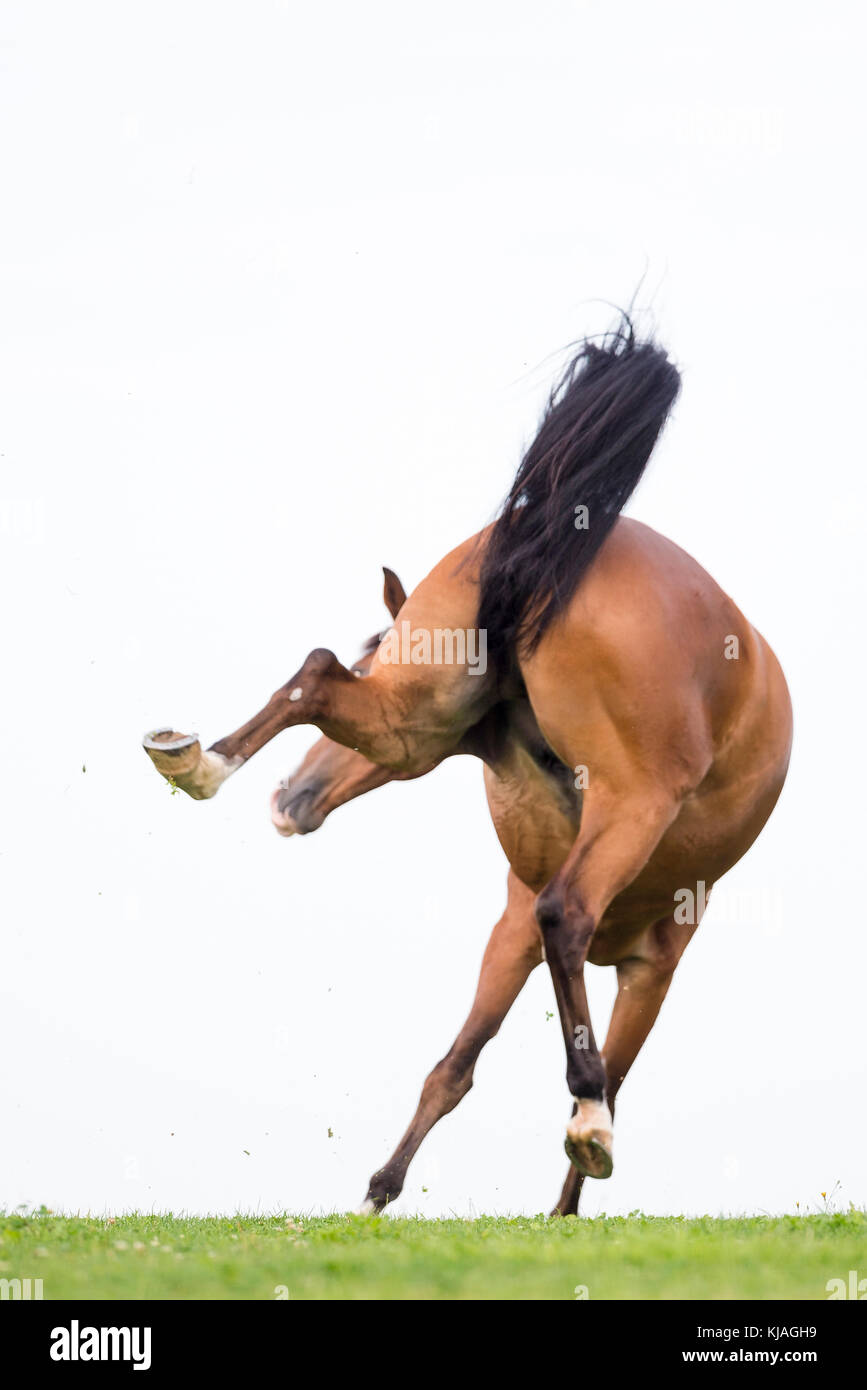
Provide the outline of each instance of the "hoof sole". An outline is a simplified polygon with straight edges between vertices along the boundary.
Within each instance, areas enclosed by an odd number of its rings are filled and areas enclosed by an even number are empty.
[[[576,1100],[576,1112],[567,1126],[565,1149],[573,1168],[584,1176],[599,1179],[606,1179],[611,1176],[613,1169],[612,1145],[613,1139],[611,1113],[605,1100],[589,1099]]]
[[[613,1158],[611,1152],[597,1138],[592,1138],[588,1141],[575,1142],[567,1136],[564,1146],[567,1156],[575,1169],[584,1176],[600,1179],[607,1179],[613,1174]]]

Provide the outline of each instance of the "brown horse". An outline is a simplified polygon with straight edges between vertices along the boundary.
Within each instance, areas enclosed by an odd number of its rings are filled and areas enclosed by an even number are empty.
[[[487,943],[472,1009],[451,1048],[427,1077],[415,1115],[390,1160],[371,1178],[361,1211],[378,1211],[401,1193],[409,1165],[428,1132],[463,1099],[472,1086],[474,1067],[485,1044],[496,1035],[505,1017],[532,972],[544,959],[542,937],[533,909],[535,896],[510,868],[507,880],[507,904]],[[558,827],[565,841],[572,842],[575,821],[580,817],[580,793],[570,772],[548,754],[527,700],[512,711],[512,733],[504,743],[498,763],[505,771],[510,763],[514,774],[501,780],[491,764],[484,767],[489,806],[498,832],[504,806],[519,812],[522,806],[534,807],[524,831],[529,836],[543,832],[546,824]],[[372,763],[361,754],[322,736],[310,749],[295,772],[282,781],[271,797],[271,821],[282,836],[306,835],[318,829],[335,809],[401,776]],[[577,1214],[583,1178],[571,1164],[552,1216]],[[393,571],[385,568],[384,603],[395,621],[406,599],[404,588]],[[609,1074],[608,1099],[613,1113],[614,1096],[644,1037],[637,1037],[630,1056],[620,1047],[616,1081]],[[370,638],[352,669],[365,676],[385,632]],[[530,753],[531,779],[521,775],[519,752]],[[603,1060],[611,1056],[616,1032],[612,1027],[603,1050]],[[467,741],[466,753],[474,748],[473,737]],[[550,775],[539,778],[540,764]]]
[[[654,1022],[675,966],[698,922],[683,902],[701,900],[756,839],[783,786],[791,743],[791,709],[784,677],[769,646],[700,566],[673,543],[619,513],[639,479],[679,388],[678,373],[655,343],[638,343],[629,324],[599,345],[582,344],[553,394],[497,523],[446,556],[400,607],[399,619],[372,651],[368,668],[346,669],[330,651],[318,648],[254,718],[204,753],[195,739],[160,730],[144,742],[159,770],[194,797],[212,796],[223,780],[283,729],[306,722],[382,770],[370,778],[418,777],[455,752],[473,752],[483,759],[491,814],[510,864],[510,906],[494,934],[510,939],[510,960],[538,950],[533,915],[552,976],[566,1046],[567,1080],[574,1103],[565,1146],[577,1175],[604,1178],[612,1172],[612,1106],[616,1090]],[[582,973],[586,961],[617,966],[619,987],[604,1057],[595,1044]],[[375,1207],[397,1194],[416,1136],[411,1126],[403,1146],[370,1185]],[[512,965],[499,990],[508,1007],[524,980]],[[474,1049],[465,1040],[446,1078],[450,1084]]]

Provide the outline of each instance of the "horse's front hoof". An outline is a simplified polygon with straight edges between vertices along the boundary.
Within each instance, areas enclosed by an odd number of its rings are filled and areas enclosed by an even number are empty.
[[[143,737],[143,747],[157,769],[166,780],[195,799],[208,799],[214,795],[222,783],[241,763],[241,758],[231,760],[211,751],[203,752],[197,735],[183,735],[167,727],[151,731]]]
[[[613,1168],[613,1135],[611,1115],[606,1103],[602,1101],[578,1099],[577,1112],[568,1123],[565,1144],[566,1153],[574,1168],[585,1176],[604,1180],[612,1175]]]

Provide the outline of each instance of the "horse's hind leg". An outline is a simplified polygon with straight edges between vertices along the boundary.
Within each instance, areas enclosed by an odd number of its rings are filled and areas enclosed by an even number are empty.
[[[623,1081],[653,1027],[681,956],[693,933],[697,924],[680,924],[671,919],[662,920],[651,927],[635,948],[635,953],[617,965],[618,989],[602,1054],[606,1075],[606,1100],[613,1120],[616,1098]],[[577,1213],[584,1177],[571,1165],[561,1195],[551,1215],[563,1216]]]
[[[282,731],[300,724],[312,724],[333,741],[356,750],[372,762],[403,775],[422,775],[457,748],[464,733],[481,715],[490,697],[484,676],[475,683],[462,667],[382,665],[375,673],[359,679],[327,649],[315,649],[292,678],[279,688],[253,718],[203,752],[195,737],[160,729],[145,737],[144,747],[161,774],[197,800],[213,796],[223,781]]]
[[[612,1122],[606,1094],[606,1068],[593,1036],[584,981],[584,967],[596,928],[612,899],[636,877],[676,814],[678,802],[646,787],[641,794],[613,800],[596,789],[585,800],[579,837],[561,869],[537,898],[536,908],[561,1019],[567,1055],[567,1083],[577,1108],[567,1127],[566,1150],[572,1164],[581,1174],[605,1179],[612,1172]]]
[[[426,1079],[415,1116],[391,1158],[371,1179],[362,1211],[379,1211],[401,1193],[410,1162],[427,1134],[442,1117],[454,1109],[471,1087],[474,1067],[482,1048],[496,1033],[531,972],[542,959],[540,934],[533,915],[533,894],[510,871],[508,882],[508,903],[503,915],[492,931],[484,956],[475,998],[469,1015],[452,1047]]]
[[[698,923],[677,924],[672,917],[658,922],[643,936],[632,955],[617,964],[618,990],[603,1053],[606,1071],[608,1102],[613,1113],[615,1099],[625,1077],[652,1029],[669,988],[676,967]]]
[[[549,1214],[552,1217],[564,1217],[570,1215],[577,1215],[581,1192],[585,1177],[570,1163],[559,1199]],[[577,1104],[575,1104],[572,1111],[573,1117],[577,1110]]]

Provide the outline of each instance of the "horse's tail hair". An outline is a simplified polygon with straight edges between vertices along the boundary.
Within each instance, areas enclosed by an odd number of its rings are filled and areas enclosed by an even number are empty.
[[[551,392],[538,432],[524,455],[513,485],[489,534],[481,565],[478,625],[487,631],[488,649],[496,658],[517,647],[530,654],[571,598],[637,484],[680,389],[680,374],[665,352],[651,340],[638,341],[630,318],[624,314],[618,327],[599,342],[583,339]]]

